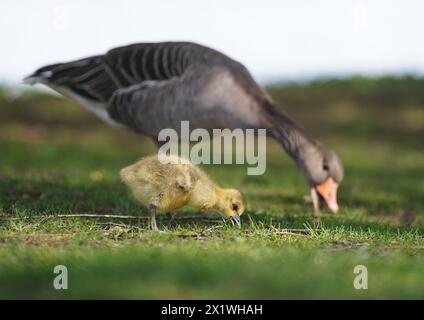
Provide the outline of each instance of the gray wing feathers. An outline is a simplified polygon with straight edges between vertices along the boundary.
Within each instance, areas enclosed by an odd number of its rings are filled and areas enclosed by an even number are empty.
[[[125,88],[149,80],[165,80],[181,76],[186,68],[189,54],[196,46],[189,43],[142,43],[113,49],[104,55],[95,56],[66,63],[53,64],[41,68],[24,80],[29,83],[43,83],[55,89],[59,87],[67,89],[84,98],[100,102],[106,102],[118,88]]]
[[[163,124],[170,121],[169,117],[172,115],[172,107],[176,105],[184,103],[183,99],[184,95],[180,89],[181,80],[176,78],[174,79],[159,81],[153,80],[145,81],[140,84],[135,85],[115,91],[110,100],[108,111],[109,115],[115,120],[121,122],[137,131],[152,134],[158,128],[163,126]]]
[[[194,107],[200,101],[196,100],[202,89],[211,78],[211,70],[215,68],[228,70],[235,78],[239,78],[241,85],[247,78],[248,82],[244,87],[250,86],[249,93],[256,85],[242,65],[215,50],[192,43],[182,42],[166,42],[162,43],[141,43],[112,49],[104,55],[95,56],[71,62],[52,65],[41,68],[26,80],[33,82],[41,82],[81,103],[97,114],[104,120],[108,117],[118,122],[133,128],[138,131],[144,131],[153,135],[160,127],[176,125],[174,118],[183,119],[192,118],[203,125],[207,125],[211,116]],[[219,85],[211,91],[216,92],[223,85]],[[216,98],[204,99],[211,102]]]
[[[244,128],[244,126],[255,126],[259,121],[255,112],[249,110],[254,110],[258,107],[229,71],[222,67],[192,66],[186,69],[183,76],[161,81],[146,81],[140,84],[117,90],[111,98],[108,109],[109,115],[116,121],[122,122],[127,126],[156,138],[162,128],[169,128],[179,131],[182,120],[190,121],[190,129],[202,128],[210,131],[214,128]],[[244,108],[248,111],[241,114],[237,111]]]
[[[25,79],[29,83],[40,82],[46,84],[54,89],[65,88],[84,98],[96,101],[107,101],[118,87],[106,70],[102,61],[102,56],[95,56],[67,63],[63,63],[51,65],[39,69],[34,73]]]
[[[229,62],[228,58],[216,51],[193,43],[183,42],[165,42],[163,43],[141,43],[112,49],[104,55],[95,56],[71,62],[51,65],[41,68],[25,80],[30,83],[40,82],[50,86],[54,89],[58,86],[70,90],[75,94],[97,102],[106,102],[118,88],[124,88],[150,80],[166,80],[182,76],[189,66],[195,64],[216,64]]]
[[[163,80],[170,79],[174,77],[179,77],[184,71],[186,64],[183,60],[187,58],[184,53],[188,54],[190,50],[187,50],[187,44],[181,43],[142,43],[113,49],[104,56],[104,61],[120,87],[126,87],[148,80]]]

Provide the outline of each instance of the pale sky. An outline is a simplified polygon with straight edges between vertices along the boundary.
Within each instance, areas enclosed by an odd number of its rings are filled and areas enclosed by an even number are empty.
[[[198,42],[220,50],[245,64],[257,79],[263,82],[281,79],[300,79],[325,75],[363,74],[374,75],[393,72],[424,73],[424,0],[258,0],[153,0],[147,1],[125,0],[114,1],[104,0],[38,0],[0,0],[0,82],[17,82],[40,66],[102,53],[113,47],[137,42],[179,40]]]

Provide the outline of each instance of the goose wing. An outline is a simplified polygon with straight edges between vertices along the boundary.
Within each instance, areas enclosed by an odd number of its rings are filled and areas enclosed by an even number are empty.
[[[99,55],[65,63],[52,64],[41,68],[29,76],[25,78],[26,82],[31,84],[39,82],[44,84],[61,93],[68,91],[77,96],[97,102],[107,102],[116,90],[152,80],[159,81],[178,77],[183,73],[189,62],[189,57],[193,51],[209,50],[191,43],[166,42],[164,43],[141,43],[113,49],[103,55]]]
[[[196,129],[206,129],[211,135],[214,129],[257,128],[261,123],[258,103],[238,81],[230,71],[221,66],[196,65],[188,68],[182,76],[162,81],[146,81],[139,84],[117,90],[110,99],[108,110],[110,116],[114,119],[137,131],[157,138],[162,129],[167,128],[180,132],[182,121],[189,121],[189,131]],[[184,137],[179,137],[185,141]]]
[[[163,128],[172,128],[180,130],[180,120],[191,120],[198,128],[244,127],[238,120],[246,115],[240,112],[251,100],[247,93],[256,85],[242,65],[215,50],[192,43],[180,42],[165,42],[163,43],[141,43],[113,49],[103,55],[91,57],[71,62],[51,65],[40,69],[26,79],[29,82],[41,82],[62,94],[73,99],[110,124],[130,127],[135,130],[154,136]],[[247,90],[243,82],[247,79],[251,85]],[[227,113],[232,110],[233,117]]]
[[[104,55],[99,55],[65,63],[52,64],[41,68],[24,79],[28,84],[41,83],[46,85],[65,96],[71,98],[109,124],[116,127],[122,127],[123,124],[128,126],[128,121],[123,121],[118,117],[111,117],[109,113],[110,99],[119,92],[121,94],[130,88],[129,92],[133,92],[133,86],[150,86],[154,82],[162,82],[180,77],[185,71],[189,64],[195,63],[196,58],[206,56],[201,52],[215,52],[212,50],[192,43],[180,42],[166,42],[162,43],[141,43],[112,49]],[[216,54],[208,54],[212,56]]]
[[[110,98],[114,91],[119,88],[117,84],[110,75],[105,66],[104,61],[104,56],[100,55],[65,63],[61,63],[50,65],[43,67],[24,79],[28,84],[40,83],[44,84],[56,91],[72,98],[75,96],[86,99],[98,102],[106,101]]]

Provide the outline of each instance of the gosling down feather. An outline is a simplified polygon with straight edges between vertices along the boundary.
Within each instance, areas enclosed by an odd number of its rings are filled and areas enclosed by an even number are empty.
[[[165,128],[180,130],[181,121],[190,121],[190,129],[202,128],[211,131],[215,129],[266,129],[268,135],[276,139],[295,161],[310,185],[312,198],[316,212],[324,199],[332,212],[338,212],[337,189],[343,178],[343,168],[338,156],[308,134],[287,115],[278,108],[263,88],[255,82],[247,69],[240,63],[213,49],[193,43],[183,42],[166,42],[162,43],[140,43],[113,49],[103,55],[94,56],[70,62],[50,65],[41,68],[24,80],[29,83],[41,83],[74,100],[112,126],[129,128],[139,133],[151,136],[157,143],[158,133]]]
[[[241,193],[235,189],[224,189],[219,187],[198,167],[187,161],[183,162],[181,158],[174,156],[169,157],[154,155],[143,159],[121,170],[120,175],[122,180],[128,187],[136,200],[148,208],[150,216],[150,225],[153,230],[157,230],[157,226],[155,216],[157,212],[170,212],[181,208],[185,206],[190,206],[205,211],[217,211],[240,227],[240,216],[244,211],[244,205]]]

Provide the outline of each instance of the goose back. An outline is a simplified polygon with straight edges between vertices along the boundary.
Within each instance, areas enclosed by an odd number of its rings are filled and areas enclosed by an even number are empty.
[[[31,81],[44,83],[59,92],[77,101],[109,123],[128,127],[156,138],[160,130],[164,128],[180,129],[181,120],[190,120],[191,129],[202,128],[209,130],[216,128],[244,128],[257,127],[260,122],[259,115],[260,107],[256,98],[266,93],[255,82],[245,67],[238,62],[215,50],[197,44],[186,42],[165,42],[136,44],[113,49],[104,55],[91,57],[67,63],[56,64],[39,69],[27,79]]]

